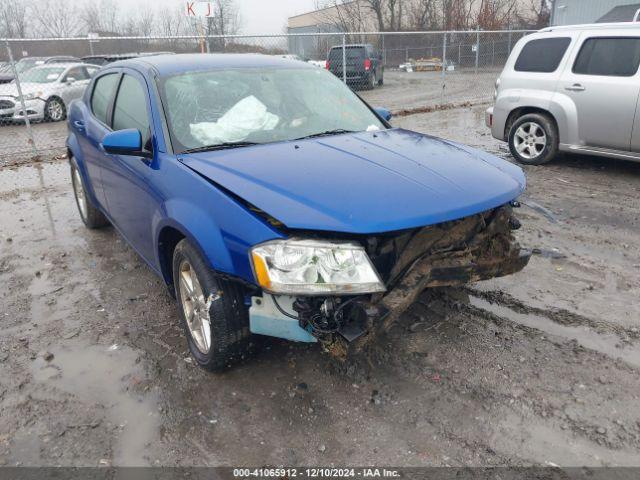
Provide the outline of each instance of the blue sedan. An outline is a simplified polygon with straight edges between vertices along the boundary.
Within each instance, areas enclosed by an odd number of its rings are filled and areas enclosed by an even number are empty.
[[[303,63],[275,57],[256,55],[168,55],[120,61],[100,70],[81,99],[70,104],[68,147],[72,183],[80,215],[88,229],[112,224],[165,283],[178,302],[189,349],[199,366],[219,370],[250,353],[253,335],[267,335],[303,342],[319,342],[338,356],[364,347],[381,331],[389,327],[424,289],[465,283],[514,273],[525,267],[530,254],[518,246],[511,231],[520,225],[512,211],[526,185],[522,170],[508,162],[460,144],[390,126],[388,110],[373,109],[331,74]]]

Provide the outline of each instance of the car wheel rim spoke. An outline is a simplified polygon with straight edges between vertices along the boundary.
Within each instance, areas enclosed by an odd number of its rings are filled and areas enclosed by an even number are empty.
[[[73,181],[74,193],[76,197],[81,216],[86,219],[87,210],[86,199],[85,194],[80,175],[78,169],[74,168],[73,175]]]
[[[516,131],[514,135],[514,146],[519,155],[525,159],[530,160],[536,158],[543,152],[547,142],[546,134],[543,128],[537,124],[532,122],[528,122],[521,125]]]
[[[209,311],[206,304],[203,291],[196,274],[189,262],[185,261],[180,266],[179,290],[181,302],[187,325],[192,339],[197,349],[202,353],[207,354],[211,346],[211,324]]]

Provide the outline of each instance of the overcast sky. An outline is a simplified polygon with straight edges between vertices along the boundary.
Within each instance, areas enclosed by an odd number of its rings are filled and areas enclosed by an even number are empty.
[[[261,34],[282,33],[288,17],[313,10],[315,6],[315,0],[235,0],[240,10],[242,21],[242,34]],[[140,7],[151,5],[176,8],[182,11],[187,0],[156,0],[152,3],[148,0],[119,0],[125,10],[130,11],[136,4]]]

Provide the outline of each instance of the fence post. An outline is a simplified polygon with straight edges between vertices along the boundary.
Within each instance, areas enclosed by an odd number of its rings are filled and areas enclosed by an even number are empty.
[[[479,74],[478,73],[479,61],[480,41],[480,35],[479,30],[480,28],[478,24],[476,31],[476,41],[475,70],[475,75]]]
[[[8,40],[6,40],[6,47],[8,54],[10,63],[15,80],[19,98],[20,105],[24,116],[27,133],[34,157],[38,157],[38,152],[36,146],[31,124],[29,120],[22,90],[12,51]]]
[[[442,65],[442,81],[441,100],[441,104],[445,104],[444,103],[446,84],[446,74],[447,52],[447,34],[446,31],[443,35],[443,42]]]
[[[383,67],[386,67],[386,62],[387,58],[386,55],[385,40],[385,36],[383,32],[382,37],[382,53],[383,63]]]
[[[346,85],[347,81],[346,66],[346,34],[342,34],[342,57],[343,77],[343,81]]]
[[[508,56],[510,55],[512,46],[512,32],[510,28],[508,35]]]

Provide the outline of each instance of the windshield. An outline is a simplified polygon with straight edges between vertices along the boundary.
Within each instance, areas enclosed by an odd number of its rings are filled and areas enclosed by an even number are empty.
[[[31,69],[19,75],[20,81],[27,83],[51,83],[56,81],[61,75],[65,71],[64,67],[42,67],[38,68]]]
[[[43,61],[35,60],[25,60],[23,59],[16,63],[16,69],[18,73],[21,73],[39,64],[43,64],[44,62]]]
[[[222,70],[181,74],[164,79],[162,88],[169,130],[177,153],[190,149],[240,142],[263,143],[291,140],[334,131],[353,131],[378,130],[385,127],[375,114],[347,87],[332,75],[323,70],[302,68],[281,69],[244,69]]]

